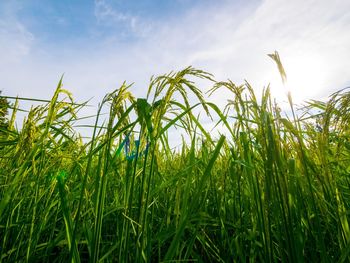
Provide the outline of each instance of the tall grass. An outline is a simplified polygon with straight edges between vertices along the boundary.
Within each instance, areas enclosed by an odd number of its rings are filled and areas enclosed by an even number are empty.
[[[239,86],[230,81],[217,83],[209,73],[190,68],[151,79],[146,98],[135,98],[126,84],[106,95],[100,104],[90,140],[84,141],[74,128],[79,119],[78,113],[86,104],[75,104],[70,93],[62,88],[61,79],[51,101],[30,110],[20,131],[14,125],[20,97],[14,107],[8,128],[0,131],[0,262],[193,262],[347,262],[350,258],[349,206],[350,202],[350,113],[349,108],[350,94],[346,89],[335,93],[326,102],[310,101],[297,114],[290,95],[289,100],[293,116],[283,114],[266,87],[259,100],[248,82]],[[211,93],[227,90],[230,94],[226,107],[221,108],[205,99],[200,89],[191,81],[197,78],[205,79],[214,84]],[[212,118],[214,126],[226,131],[215,138],[194,113],[199,109]],[[173,150],[169,142],[169,129],[174,129],[190,139],[180,150]],[[102,112],[108,110],[108,119],[102,120]]]

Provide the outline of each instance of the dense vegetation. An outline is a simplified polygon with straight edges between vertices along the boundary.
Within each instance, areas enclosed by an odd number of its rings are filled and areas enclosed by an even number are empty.
[[[6,119],[8,112],[8,108],[10,107],[9,103],[6,98],[2,97],[1,96],[2,91],[0,89],[0,127],[6,128],[7,124],[7,117]]]
[[[61,80],[51,101],[46,104],[32,108],[20,130],[14,125],[18,100],[7,125],[0,137],[0,262],[193,262],[344,262],[350,259],[349,207],[350,203],[350,110],[350,93],[345,90],[333,94],[327,102],[311,101],[298,113],[289,94],[290,114],[284,114],[273,101],[267,87],[259,100],[248,83],[238,86],[231,82],[214,82],[210,74],[192,68],[151,79],[146,99],[135,98],[126,84],[106,95],[99,107],[91,139],[86,142],[75,130],[78,111],[87,105],[75,103],[69,92],[63,89]],[[208,101],[191,80],[203,78],[214,83],[211,92],[229,91],[231,95],[224,109]],[[194,112],[199,109],[212,116],[213,122],[224,134],[216,137],[206,130]],[[169,144],[168,131],[175,128],[189,140],[180,150],[172,150]],[[108,118],[103,122],[101,113],[108,109]]]

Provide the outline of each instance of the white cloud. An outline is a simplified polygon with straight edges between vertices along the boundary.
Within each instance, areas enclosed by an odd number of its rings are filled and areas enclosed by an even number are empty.
[[[4,21],[0,21],[0,49],[3,54],[7,54],[3,58],[7,59],[1,63],[6,63],[13,60],[18,60],[22,57],[29,54],[32,45],[33,39],[33,35],[26,31],[25,27],[19,23],[15,23],[10,26],[6,23]]]
[[[135,21],[135,18],[129,15],[119,12],[111,7],[106,1],[102,0],[95,0],[95,15],[98,21],[98,22],[103,23],[108,23],[108,24],[116,22],[127,22],[131,24],[134,19]]]
[[[290,82],[294,85],[294,95],[300,99],[308,97],[317,97],[327,94],[332,90],[340,89],[349,84],[349,77],[345,71],[350,66],[350,62],[347,58],[350,54],[347,48],[350,44],[350,19],[349,13],[350,7],[350,1],[296,1],[266,0],[261,3],[258,8],[250,10],[238,21],[232,9],[228,8],[222,9],[218,16],[199,18],[195,20],[205,34],[191,45],[195,47],[188,56],[192,60],[191,63],[203,66],[221,78],[229,77],[238,82],[246,78],[258,87],[262,87],[270,82],[274,85],[276,95],[280,96],[277,91],[281,90],[278,72],[266,54],[278,49],[285,65]],[[303,81],[308,84],[315,84],[311,87],[303,85]],[[298,76],[303,74],[303,80]],[[201,34],[194,34],[198,37]]]
[[[98,23],[102,25],[106,25],[112,27],[124,27],[128,30],[140,37],[144,36],[148,33],[150,29],[150,25],[145,24],[138,16],[127,13],[122,12],[111,6],[108,1],[104,0],[95,0],[94,14],[96,18]]]

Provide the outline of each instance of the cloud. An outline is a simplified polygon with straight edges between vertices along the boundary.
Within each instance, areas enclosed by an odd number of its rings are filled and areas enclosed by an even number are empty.
[[[137,35],[139,37],[143,36],[150,30],[150,26],[142,22],[140,17],[133,15],[129,13],[119,11],[119,10],[111,5],[108,1],[104,0],[95,0],[94,14],[99,25],[107,26],[111,28],[115,28],[120,30],[120,28],[124,28],[124,34],[127,32]]]
[[[272,62],[265,54],[275,51],[279,51],[287,71],[291,84],[295,85],[294,92],[299,99],[310,97],[319,97],[341,88],[349,84],[349,77],[345,71],[350,66],[350,62],[346,58],[350,55],[346,48],[350,45],[350,37],[347,33],[350,29],[350,14],[344,10],[350,10],[350,1],[336,1],[331,3],[327,1],[293,1],[267,0],[252,8],[247,8],[245,13],[233,16],[234,10],[228,6],[220,10],[217,16],[213,16],[209,19],[199,17],[195,20],[205,34],[194,33],[192,39],[197,38],[190,46],[194,47],[188,55],[190,63],[204,67],[211,71],[220,78],[228,77],[237,82],[241,82],[245,78],[252,82],[254,87],[259,88],[271,82],[275,88],[275,92],[282,89],[278,74]]]
[[[28,55],[32,46],[34,38],[32,34],[26,30],[26,28],[21,24],[15,21],[12,23],[8,23],[0,19],[0,49],[2,54],[6,54],[2,58],[2,63],[7,63],[11,61],[17,61],[21,59],[21,57]]]
[[[111,24],[117,22],[125,22],[129,24],[133,24],[136,18],[126,14],[119,12],[111,7],[112,6],[108,5],[106,1],[102,0],[95,0],[95,9],[94,13],[99,23],[106,23]]]
[[[34,40],[34,35],[15,17],[13,13],[19,9],[19,6],[15,4],[13,5],[8,4],[4,4],[2,9],[0,11],[0,50],[2,58],[1,57],[0,64],[1,68],[6,66],[6,64],[12,62],[19,61],[25,56],[29,54],[33,44]]]

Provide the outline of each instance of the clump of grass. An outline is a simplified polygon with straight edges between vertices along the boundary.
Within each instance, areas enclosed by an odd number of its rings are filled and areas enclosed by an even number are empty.
[[[345,89],[330,96],[329,102],[311,101],[297,114],[290,95],[289,100],[293,116],[284,115],[274,101],[267,87],[259,100],[248,82],[239,86],[230,81],[217,83],[209,73],[190,68],[151,79],[146,98],[135,98],[126,83],[106,96],[100,104],[90,140],[84,141],[74,128],[79,111],[87,104],[76,104],[69,92],[63,89],[60,81],[52,99],[45,104],[31,109],[21,129],[17,130],[14,125],[18,99],[8,126],[0,135],[0,262],[99,262],[169,262],[174,261],[233,262],[306,262],[348,261],[350,252],[349,206],[350,202],[350,146],[349,107],[350,93]],[[199,88],[190,79],[203,78],[214,84],[211,93],[227,90],[231,95],[224,109],[207,101]],[[200,109],[213,119],[213,126],[227,131],[215,138],[195,114],[195,109]],[[179,151],[174,151],[169,144],[169,130],[174,128],[189,139],[189,143],[184,143]],[[108,109],[108,118],[103,122],[101,112]]]

